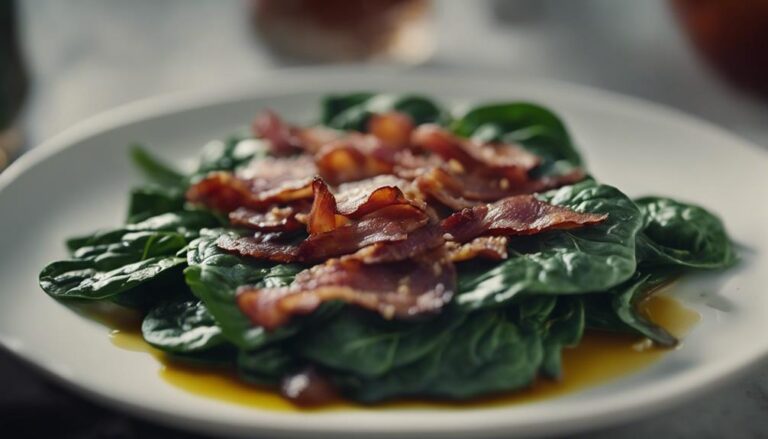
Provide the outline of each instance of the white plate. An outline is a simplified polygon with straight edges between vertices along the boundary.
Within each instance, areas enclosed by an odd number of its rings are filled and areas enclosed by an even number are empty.
[[[420,72],[326,70],[282,71],[249,86],[205,95],[167,97],[134,104],[87,121],[32,151],[0,176],[0,248],[3,252],[0,274],[0,340],[9,349],[74,388],[110,404],[156,420],[192,430],[243,435],[263,433],[314,437],[366,433],[388,435],[411,433],[439,437],[462,435],[525,435],[575,431],[623,421],[659,411],[728,378],[768,353],[768,273],[765,254],[768,249],[768,158],[765,152],[712,126],[670,110],[625,97],[568,85],[526,79],[465,76]],[[562,115],[587,159],[593,174],[633,195],[660,193],[700,203],[721,214],[736,241],[745,245],[742,265],[726,274],[689,279],[678,289],[704,316],[682,348],[640,373],[570,396],[525,405],[461,410],[414,409],[296,414],[271,412],[237,406],[188,394],[161,380],[155,358],[116,348],[108,341],[103,327],[79,316],[42,293],[37,284],[38,271],[48,262],[65,256],[62,240],[70,235],[119,224],[125,211],[127,189],[139,180],[126,158],[127,145],[138,140],[153,146],[167,159],[193,157],[205,141],[225,135],[246,123],[258,109],[269,106],[299,122],[317,117],[318,98],[327,92],[358,90],[416,91],[455,103],[524,99],[543,103]]]

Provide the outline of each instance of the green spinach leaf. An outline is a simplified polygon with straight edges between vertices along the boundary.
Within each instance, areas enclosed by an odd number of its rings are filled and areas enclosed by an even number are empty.
[[[736,259],[730,240],[720,219],[702,207],[677,201],[669,198],[657,197],[646,197],[635,200],[644,215],[644,229],[638,237],[638,257],[642,266],[679,266],[700,269],[714,269],[727,267],[733,264]]]
[[[334,129],[365,131],[368,120],[373,114],[392,111],[396,111],[410,116],[415,124],[432,123],[445,123],[448,117],[446,111],[438,104],[429,98],[417,95],[405,94],[400,95],[396,94],[355,93],[344,95],[332,95],[325,98],[322,105],[321,123]]]
[[[371,313],[347,307],[321,325],[305,332],[294,341],[294,349],[303,357],[325,367],[351,372],[361,376],[370,377],[380,376],[394,368],[413,362],[426,355],[437,345],[450,335],[451,330],[462,322],[463,316],[446,312],[435,318],[424,321],[388,321]]]
[[[445,338],[426,355],[419,360],[391,370],[383,375],[372,377],[363,377],[351,374],[331,374],[331,378],[347,395],[356,400],[368,403],[404,396],[421,396],[460,399],[523,388],[531,383],[537,374],[543,358],[542,340],[539,331],[525,331],[502,311],[490,310],[470,314],[459,327],[452,331],[451,337]]]
[[[217,140],[210,142],[204,146],[198,167],[192,178],[199,176],[205,175],[210,172],[217,171],[233,171],[252,160],[265,157],[267,154],[267,150],[264,144],[260,141],[240,136],[233,136],[223,141]]]
[[[182,173],[174,169],[153,155],[146,149],[139,145],[135,145],[131,148],[130,155],[132,160],[136,167],[143,172],[146,177],[157,184],[166,187],[170,187],[182,189],[186,187],[187,183],[187,177]]]
[[[222,330],[223,336],[242,349],[255,350],[269,343],[289,337],[298,331],[299,326],[290,324],[270,332],[252,324],[248,318],[241,312],[236,303],[236,294],[238,287],[245,285],[259,285],[278,286],[287,285],[301,268],[295,265],[271,265],[262,261],[236,256],[222,251],[216,244],[217,238],[223,233],[233,232],[206,231],[197,239],[190,244],[187,255],[189,267],[185,271],[186,282],[197,297],[201,299]]]
[[[567,206],[579,212],[608,213],[608,218],[601,224],[581,229],[549,232],[532,237],[513,240],[510,247],[510,258],[490,268],[486,265],[459,265],[459,294],[456,299],[459,306],[472,309],[505,304],[518,294],[574,294],[606,290],[630,278],[636,269],[635,248],[635,237],[642,224],[641,213],[633,202],[617,189],[588,180],[580,183],[543,194],[541,198],[555,205]]]
[[[168,287],[169,276],[178,275],[185,259],[176,256],[177,252],[186,246],[187,242],[183,235],[173,232],[132,232],[123,235],[113,242],[80,247],[73,253],[73,259],[51,263],[42,270],[39,278],[41,287],[50,295],[58,299],[80,299],[91,300],[114,299],[119,295],[130,292],[138,287],[151,282]],[[126,299],[124,303],[141,302],[139,295]]]
[[[565,296],[558,298],[557,306],[549,317],[545,329],[543,344],[544,357],[541,369],[545,376],[557,379],[562,377],[562,348],[575,347],[581,341],[585,325],[585,311],[581,297]]]
[[[141,222],[151,217],[167,213],[171,213],[181,211],[184,209],[185,200],[183,191],[173,187],[169,188],[155,185],[146,185],[131,190],[127,220],[129,224]]]
[[[583,160],[575,147],[562,121],[551,111],[541,106],[525,102],[516,102],[485,105],[472,108],[454,122],[453,129],[457,134],[483,142],[501,141],[520,144],[544,160],[540,172],[548,174],[565,172],[564,170],[583,165]]]
[[[45,267],[40,275],[40,285],[45,292],[57,299],[76,299],[99,300],[112,298],[119,294],[127,292],[148,282],[159,279],[163,274],[173,273],[184,264],[184,259],[173,256],[155,257],[127,264],[113,270],[103,271],[96,268],[94,260],[71,260],[54,262]]]
[[[626,332],[645,336],[661,346],[675,346],[678,342],[677,338],[661,327],[651,321],[640,311],[638,306],[640,302],[648,297],[655,289],[676,275],[672,272],[663,270],[650,272],[638,272],[628,281],[606,293],[587,294],[583,296],[586,308],[586,325],[591,328],[616,332]]]
[[[121,228],[105,231],[101,231],[88,235],[68,239],[66,243],[69,250],[74,252],[83,247],[119,243],[126,234],[149,231],[158,232],[172,232],[180,234],[186,239],[195,238],[201,228],[218,226],[222,221],[213,214],[205,211],[195,210],[189,210],[157,215],[136,223],[126,225]]]
[[[173,301],[160,303],[149,311],[142,323],[142,333],[145,340],[151,345],[166,352],[180,354],[198,353],[222,347],[227,343],[215,321],[203,304],[198,300],[185,298]]]
[[[289,351],[281,346],[271,345],[255,351],[240,351],[237,361],[239,375],[246,381],[254,384],[272,386],[278,385],[284,377],[299,370],[304,363]]]

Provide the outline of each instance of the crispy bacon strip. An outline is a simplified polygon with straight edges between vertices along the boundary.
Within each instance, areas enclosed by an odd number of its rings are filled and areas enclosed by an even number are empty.
[[[284,234],[276,233],[257,233],[253,236],[235,237],[226,234],[220,236],[217,240],[216,245],[220,248],[234,253],[259,259],[270,260],[275,262],[288,263],[297,261],[299,258],[298,254],[299,248],[295,242]]]
[[[449,254],[449,258],[454,262],[460,262],[478,258],[492,260],[502,260],[508,257],[507,249],[508,243],[508,238],[504,236],[482,236],[474,239],[467,243],[462,244],[452,241],[446,242],[446,248]]]
[[[249,236],[233,238],[226,235],[217,241],[217,245],[222,249],[244,256],[280,262],[319,262],[328,258],[351,254],[361,249],[378,244],[403,242],[403,245],[392,248],[380,248],[370,249],[371,255],[367,260],[395,260],[399,254],[403,259],[420,249],[431,248],[432,241],[408,241],[410,234],[424,227],[429,219],[425,213],[408,205],[392,205],[365,217],[329,231],[310,236],[299,243],[291,239],[289,235],[277,233],[257,233],[253,236]]]
[[[189,188],[186,195],[187,201],[204,205],[209,208],[225,212],[229,212],[241,207],[258,210],[270,207],[274,204],[287,203],[312,197],[312,180],[316,170],[310,157],[304,156],[287,158],[267,158],[256,161],[236,175],[228,172],[213,172]]]
[[[343,135],[341,132],[321,127],[304,128],[291,125],[287,123],[275,113],[268,109],[256,115],[252,124],[252,131],[255,136],[268,140],[272,154],[279,156],[287,156],[304,151],[311,153],[315,153],[324,145],[337,139]]]
[[[427,225],[408,234],[407,238],[401,241],[389,242],[379,242],[363,248],[353,254],[341,257],[343,259],[356,259],[368,264],[402,261],[420,255],[443,245],[445,242],[442,229],[436,225]]]
[[[287,323],[293,316],[310,314],[324,302],[338,300],[377,312],[386,318],[407,318],[438,311],[451,299],[455,290],[456,280],[455,268],[441,247],[414,260],[384,264],[366,264],[356,259],[333,259],[299,273],[291,286],[276,288],[243,287],[238,291],[237,302],[240,310],[256,325],[273,330]]]
[[[568,229],[597,224],[607,219],[608,214],[580,213],[564,207],[550,204],[539,200],[532,195],[520,195],[506,198],[490,204],[476,206],[464,209],[443,220],[442,224],[443,230],[450,234],[455,241],[462,243],[467,242],[479,236],[500,236],[529,235],[555,229]]]
[[[228,217],[231,224],[235,226],[244,227],[258,231],[265,232],[294,232],[304,229],[305,225],[297,218],[308,210],[299,203],[295,206],[274,207],[265,211],[257,211],[241,207],[229,213]]]
[[[420,210],[426,209],[426,204],[421,200],[409,198],[400,187],[407,187],[409,183],[392,176],[381,176],[374,178],[340,185],[334,195],[322,179],[316,178],[312,184],[314,197],[308,220],[308,230],[310,234],[315,234],[327,232],[348,223],[350,219],[358,219],[384,208],[395,205],[408,205]]]
[[[322,179],[316,178],[312,184],[314,199],[308,218],[307,230],[311,235],[315,235],[331,231],[344,224],[348,220],[343,216],[338,214],[336,199],[328,187]]]
[[[504,177],[513,182],[522,182],[527,181],[527,173],[541,162],[538,157],[517,146],[508,144],[483,145],[454,135],[448,131],[436,125],[426,124],[420,126],[413,132],[412,139],[413,146],[432,152],[440,156],[459,172],[467,172]]]
[[[333,185],[360,180],[384,174],[391,174],[397,162],[398,149],[389,146],[373,135],[366,135],[358,133],[351,133],[342,138],[324,145],[320,151],[315,155],[315,162],[319,175]]]
[[[509,196],[540,192],[566,185],[576,183],[584,178],[584,173],[580,170],[575,170],[571,173],[559,176],[546,177],[538,180],[531,180],[512,182],[505,177],[495,178],[476,174],[452,172],[443,167],[437,167],[426,171],[415,179],[415,185],[423,193],[428,195],[442,204],[456,210],[475,206],[484,202],[494,201]]]
[[[300,244],[299,256],[302,261],[321,261],[328,258],[352,253],[364,247],[379,243],[403,241],[407,239],[410,233],[426,225],[430,219],[426,213],[410,205],[404,204],[396,204],[384,208],[332,230],[322,233],[311,235]]]
[[[420,199],[421,194],[417,192],[411,183],[407,181],[392,175],[383,175],[372,178],[339,185],[335,193],[336,204],[338,212],[343,215],[354,218],[368,214],[383,207],[395,204],[408,204],[421,209],[426,209],[426,204]]]

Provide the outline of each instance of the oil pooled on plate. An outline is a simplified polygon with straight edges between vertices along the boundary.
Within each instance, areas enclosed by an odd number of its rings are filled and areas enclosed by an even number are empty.
[[[643,369],[657,361],[670,350],[652,345],[640,337],[594,331],[587,331],[578,347],[563,350],[563,378],[558,381],[539,379],[529,389],[504,395],[464,402],[402,401],[380,404],[372,408],[362,406],[349,402],[340,401],[315,409],[297,407],[273,390],[260,388],[241,381],[233,370],[206,366],[192,366],[172,361],[160,351],[151,347],[142,339],[137,319],[122,317],[118,326],[101,319],[113,329],[110,335],[113,344],[119,348],[152,354],[160,363],[160,377],[169,384],[190,393],[243,406],[276,411],[359,410],[403,408],[407,407],[430,408],[468,408],[497,406],[530,402],[561,396],[617,379]],[[698,313],[685,307],[671,297],[656,294],[642,303],[643,312],[652,320],[680,339],[701,319]]]

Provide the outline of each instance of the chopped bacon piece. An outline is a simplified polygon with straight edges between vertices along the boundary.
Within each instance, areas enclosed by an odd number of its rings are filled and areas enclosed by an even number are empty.
[[[252,131],[256,137],[260,137],[269,141],[270,149],[275,156],[287,156],[304,151],[311,153],[317,152],[323,145],[339,138],[343,135],[338,131],[322,127],[301,128],[287,123],[271,110],[266,110],[256,115],[252,124]]]
[[[307,231],[312,235],[329,232],[344,224],[347,219],[343,216],[338,214],[336,199],[322,179],[316,178],[312,185],[314,197],[313,203],[308,218]]]
[[[368,179],[339,185],[335,192],[336,208],[340,214],[353,218],[359,217],[370,213],[383,207],[394,204],[409,204],[421,209],[425,209],[426,205],[421,199],[421,195],[410,182],[391,175],[383,175]]]
[[[252,125],[252,130],[255,136],[268,140],[272,153],[277,156],[287,156],[299,152],[301,149],[300,141],[298,137],[299,129],[286,123],[275,113],[269,110],[265,110],[258,114],[254,119]]]
[[[409,146],[411,135],[414,129],[414,124],[411,118],[406,114],[395,112],[382,113],[374,114],[368,122],[368,132],[379,139],[387,145],[398,148],[403,148]]]
[[[324,302],[338,300],[377,312],[386,318],[406,318],[439,311],[451,298],[455,290],[456,280],[455,268],[442,247],[413,260],[384,264],[366,264],[356,259],[332,259],[299,273],[290,286],[274,288],[241,287],[238,292],[237,301],[239,308],[254,324],[273,330],[287,323],[293,316],[310,314]]]
[[[311,198],[312,192],[311,185],[315,170],[312,160],[305,155],[287,158],[267,158],[256,161],[247,168],[237,172],[237,176],[227,172],[213,172],[189,188],[186,195],[188,201],[205,205],[209,208],[225,212],[229,212],[241,207],[259,210],[277,203],[286,203],[298,200]]]
[[[216,244],[219,248],[245,256],[249,256],[258,259],[270,260],[276,262],[287,263],[297,261],[299,248],[297,244],[283,234],[277,233],[257,233],[253,236],[235,237],[225,234],[220,236],[217,240]]]
[[[349,223],[349,219],[358,219],[384,208],[396,205],[411,206],[419,210],[427,209],[424,201],[408,198],[398,185],[405,187],[409,183],[392,176],[381,176],[371,179],[340,185],[335,196],[322,179],[316,178],[313,183],[313,190],[314,198],[308,219],[308,232],[313,235],[330,231],[343,225]]]
[[[297,218],[308,211],[300,204],[295,206],[273,207],[266,211],[257,211],[242,207],[230,212],[228,216],[230,223],[235,226],[245,227],[251,229],[264,232],[290,232],[302,230],[306,226]]]
[[[375,136],[352,133],[340,139],[325,145],[315,156],[315,162],[320,176],[330,183],[335,185],[347,182],[355,181],[393,172],[396,161],[397,149],[385,144]]]
[[[553,205],[539,200],[532,195],[520,195],[506,198],[490,204],[476,206],[464,209],[443,220],[442,225],[443,229],[452,236],[455,241],[463,243],[471,240],[476,237],[487,235],[500,236],[529,235],[538,233],[548,230],[578,228],[587,225],[598,224],[607,218],[607,214],[580,213],[565,207]]]
[[[301,260],[308,261],[321,261],[328,258],[352,253],[364,247],[378,243],[402,241],[406,240],[410,233],[426,225],[430,219],[426,213],[408,204],[395,204],[378,210],[359,219],[353,220],[346,224],[329,231],[309,236],[300,246],[299,253]]]
[[[517,146],[508,144],[482,145],[467,139],[463,139],[436,125],[427,124],[417,127],[412,136],[412,144],[416,147],[430,151],[442,157],[457,172],[467,172],[504,177],[513,182],[526,181],[528,172],[538,165],[540,161],[538,157]]]
[[[449,254],[450,259],[454,262],[460,262],[472,259],[479,258],[491,260],[502,260],[508,257],[507,249],[508,243],[508,238],[504,236],[483,236],[475,238],[468,243],[462,244],[452,241],[446,242],[446,248]]]
[[[491,202],[509,196],[539,192],[578,182],[584,178],[584,173],[580,170],[575,170],[571,173],[559,176],[545,177],[541,179],[513,183],[505,177],[493,178],[472,173],[455,173],[443,168],[433,168],[416,177],[415,183],[420,191],[452,209],[457,210],[477,205],[481,202]]]

